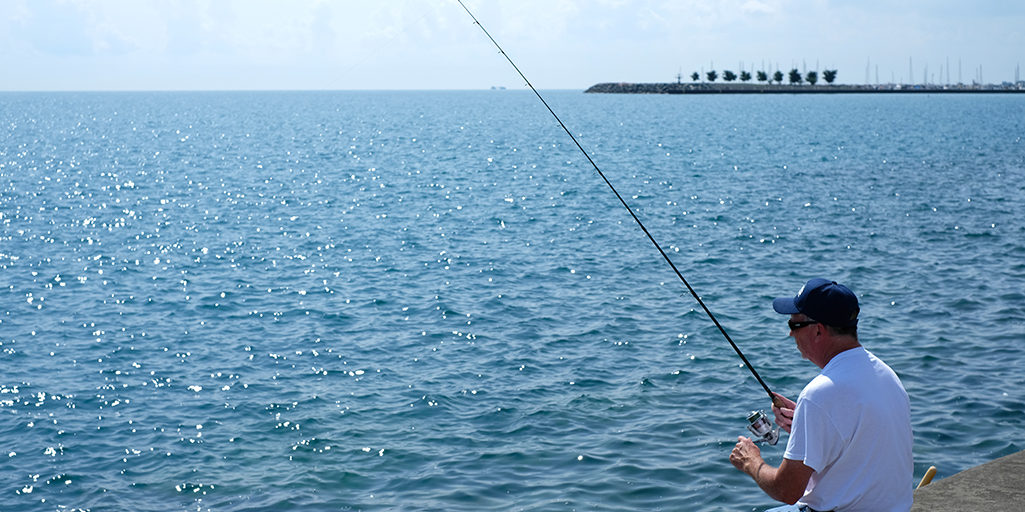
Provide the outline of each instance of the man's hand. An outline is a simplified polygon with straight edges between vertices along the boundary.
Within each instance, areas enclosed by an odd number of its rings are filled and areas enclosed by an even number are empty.
[[[738,441],[731,453],[729,459],[732,464],[739,470],[757,479],[756,475],[757,471],[764,462],[761,456],[759,448],[749,438],[742,436],[738,436]]]
[[[789,399],[777,393],[772,393],[785,405],[782,407],[777,407],[773,405],[772,410],[775,416],[775,423],[781,428],[790,434],[794,414],[794,410],[796,407],[796,403]]]
[[[730,461],[738,469],[751,476],[763,491],[772,498],[790,504],[796,503],[803,495],[814,470],[798,460],[783,459],[782,464],[777,468],[765,462],[761,456],[759,448],[748,438],[739,435],[738,441],[730,455]]]

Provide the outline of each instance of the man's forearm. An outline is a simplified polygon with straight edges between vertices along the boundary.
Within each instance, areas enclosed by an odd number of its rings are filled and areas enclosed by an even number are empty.
[[[745,467],[745,471],[767,495],[773,499],[790,504],[795,503],[803,494],[803,487],[794,493],[794,486],[788,486],[786,482],[781,481],[779,468],[774,467],[762,460],[758,460]]]
[[[737,469],[749,475],[767,495],[776,500],[792,504],[802,497],[814,471],[800,460],[784,459],[778,468],[766,463],[762,457],[759,448],[748,438],[739,435],[737,444],[731,452],[730,461]]]

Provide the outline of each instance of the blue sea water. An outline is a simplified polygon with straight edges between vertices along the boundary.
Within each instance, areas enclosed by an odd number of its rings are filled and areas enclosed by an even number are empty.
[[[727,461],[749,411],[769,407],[763,391],[571,141],[532,94],[524,91],[418,92],[0,93],[0,499],[4,510],[276,510],[761,510],[775,504]],[[546,97],[775,391],[794,397],[818,369],[801,359],[770,299],[794,293],[809,277],[830,277],[848,284],[862,299],[861,342],[897,370],[912,399],[916,480],[933,464],[942,477],[1020,449],[1025,399],[1025,97],[1013,95],[618,96],[551,90]],[[783,445],[763,449],[768,461],[778,464]]]

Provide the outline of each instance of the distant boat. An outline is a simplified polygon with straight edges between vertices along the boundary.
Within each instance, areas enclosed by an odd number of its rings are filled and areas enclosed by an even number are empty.
[[[504,86],[491,86],[491,90],[506,90],[506,87]]]

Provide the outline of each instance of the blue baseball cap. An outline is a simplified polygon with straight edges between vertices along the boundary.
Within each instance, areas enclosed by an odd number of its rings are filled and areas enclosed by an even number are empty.
[[[781,297],[773,300],[773,309],[779,314],[803,314],[816,321],[828,325],[838,327],[851,327],[856,326],[860,309],[857,297],[850,289],[834,281],[819,278],[815,278],[808,281],[800,290],[795,297]]]

